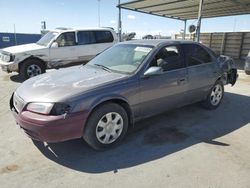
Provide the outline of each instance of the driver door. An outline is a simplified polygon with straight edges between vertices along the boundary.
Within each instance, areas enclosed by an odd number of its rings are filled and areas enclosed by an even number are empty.
[[[76,52],[77,48],[76,41],[75,32],[66,32],[59,35],[55,42],[58,44],[58,47],[51,47],[50,50],[50,64],[49,62],[50,67],[57,67],[64,66],[70,63],[78,61],[77,55]]]
[[[167,110],[175,107],[182,106],[185,102],[185,96],[187,89],[187,70],[184,61],[181,49],[176,45],[172,45],[170,46],[166,46],[161,49],[150,63],[149,67],[162,66],[163,71],[160,75],[143,76],[140,81],[140,89],[141,111],[141,115],[144,117],[150,116]]]

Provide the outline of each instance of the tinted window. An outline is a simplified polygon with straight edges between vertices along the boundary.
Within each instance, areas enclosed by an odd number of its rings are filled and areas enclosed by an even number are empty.
[[[211,49],[207,47],[206,46],[207,51],[211,54],[213,54],[211,55],[215,57],[213,58],[218,58],[220,56],[217,54]]]
[[[152,63],[151,62],[151,66],[161,66],[165,72],[166,71],[174,70],[176,69],[183,68],[184,66],[180,53],[179,48],[178,50],[177,46],[168,46],[163,48],[162,48],[155,57]]]
[[[113,40],[113,36],[111,32],[109,31],[95,31],[95,36],[97,44],[98,43],[104,43],[113,42],[114,38]]]
[[[66,32],[68,33],[63,33],[57,38],[56,42],[57,42],[59,47],[71,46],[76,45],[75,38],[75,32]]]
[[[186,61],[188,65],[188,66],[192,66],[197,65],[204,63],[210,63],[211,61],[211,57],[207,51],[205,49],[198,45],[194,44],[183,44],[184,52],[185,50]]]
[[[87,44],[91,44],[96,43],[95,36],[94,32],[92,31],[79,31],[77,34],[78,40],[78,44],[80,45]]]

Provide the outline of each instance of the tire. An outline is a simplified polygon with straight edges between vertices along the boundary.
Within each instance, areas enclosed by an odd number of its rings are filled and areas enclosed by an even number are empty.
[[[245,73],[248,75],[250,75],[250,71],[246,70],[245,69]]]
[[[89,118],[84,131],[83,135],[83,139],[87,142],[89,146],[96,150],[103,150],[111,147],[115,145],[121,141],[124,137],[127,131],[128,127],[128,117],[127,113],[124,108],[117,104],[113,103],[105,103],[97,108],[97,109],[93,111]]]
[[[37,59],[30,59],[25,61],[21,64],[20,71],[21,76],[25,79],[28,79],[32,77],[36,76],[40,74],[45,73],[45,64],[41,61]]]
[[[223,98],[224,94],[224,86],[222,81],[219,80],[218,79],[210,90],[208,95],[205,101],[203,101],[203,106],[208,109],[212,110],[218,108]]]

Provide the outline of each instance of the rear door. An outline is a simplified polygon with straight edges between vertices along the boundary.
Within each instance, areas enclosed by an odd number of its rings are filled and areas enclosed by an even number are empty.
[[[96,30],[98,31],[92,30],[87,30],[83,31],[78,31],[77,34],[77,41],[78,47],[76,53],[77,51],[77,56],[79,60],[84,61],[88,61],[90,60],[97,55],[102,52],[106,49],[112,46],[113,44],[114,39],[112,34],[110,31],[102,30]]]
[[[182,47],[185,53],[185,60],[187,65],[188,77],[188,96],[187,100],[189,100],[189,104],[190,103],[201,100],[205,97],[206,97],[207,93],[211,87],[212,87],[215,82],[217,73],[217,68],[213,58],[201,45],[197,44],[182,44]]]
[[[78,47],[76,53],[76,55],[80,62],[81,61],[88,61],[94,57],[98,52],[98,50],[95,45],[96,43],[95,33],[92,31],[78,31],[77,34],[77,41]]]
[[[166,46],[161,49],[157,54],[152,61],[149,66],[161,66],[163,69],[163,73],[159,75],[155,75],[148,77],[142,77],[140,81],[140,85],[141,113],[142,116],[148,116],[159,113],[178,106],[182,106],[185,100],[185,94],[187,87],[187,71],[185,66],[183,57],[182,52],[178,45],[169,45],[171,46]],[[162,63],[162,59],[163,59],[165,63]]]

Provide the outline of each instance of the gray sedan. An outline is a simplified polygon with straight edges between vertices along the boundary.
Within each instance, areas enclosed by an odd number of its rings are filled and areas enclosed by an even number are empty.
[[[32,139],[49,142],[58,142],[76,138],[83,138],[93,149],[105,149],[118,143],[125,135],[129,126],[133,126],[135,121],[178,107],[197,102],[201,102],[207,109],[216,109],[220,104],[223,97],[225,84],[235,84],[237,77],[237,71],[231,58],[223,56],[217,56],[213,51],[199,43],[184,41],[158,40],[138,40],[117,44],[99,55],[85,65],[63,69],[38,76],[25,81],[13,94],[10,101],[10,107],[18,125]]]

